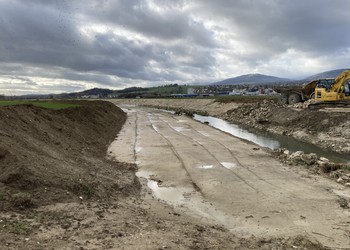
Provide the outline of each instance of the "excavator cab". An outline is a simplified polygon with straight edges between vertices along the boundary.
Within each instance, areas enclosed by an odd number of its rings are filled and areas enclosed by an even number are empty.
[[[344,92],[345,96],[350,96],[350,80],[348,80],[347,83],[344,88]]]
[[[317,84],[317,87],[320,88],[326,88],[324,89],[328,90],[332,87],[335,82],[335,79],[320,79]]]

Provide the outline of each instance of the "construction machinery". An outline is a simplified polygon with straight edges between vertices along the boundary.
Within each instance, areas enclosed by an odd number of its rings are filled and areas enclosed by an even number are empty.
[[[315,100],[316,102],[309,105],[309,109],[316,109],[326,107],[341,107],[350,105],[350,69],[347,69],[340,74],[335,80],[334,84],[330,86],[324,86],[320,84],[316,85],[315,92]]]
[[[300,85],[296,86],[292,86],[285,88],[279,88],[275,90],[280,93],[279,102],[281,104],[288,104],[292,105],[297,103],[306,101],[310,99],[314,99],[315,91],[316,86],[324,86],[325,88],[329,88],[335,83],[335,79],[331,78],[326,78],[322,79],[314,80],[305,84],[301,86]]]

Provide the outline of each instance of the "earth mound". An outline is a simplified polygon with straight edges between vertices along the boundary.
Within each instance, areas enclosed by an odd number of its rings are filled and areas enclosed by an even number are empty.
[[[98,101],[74,102],[80,105],[79,107],[56,110],[45,109],[31,105],[24,105],[0,107],[0,192],[2,201],[0,205],[0,210],[23,209],[44,205],[54,202],[60,202],[80,199],[105,198],[115,193],[122,195],[136,194],[140,191],[138,181],[134,174],[135,166],[108,160],[105,156],[108,145],[118,133],[126,119],[126,114],[120,109],[111,103]]]

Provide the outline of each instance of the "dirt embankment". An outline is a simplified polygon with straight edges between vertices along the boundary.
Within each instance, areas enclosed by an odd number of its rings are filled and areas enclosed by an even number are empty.
[[[14,208],[23,209],[53,202],[74,200],[80,197],[84,199],[94,196],[101,198],[108,197],[111,192],[137,192],[137,186],[123,175],[133,175],[132,168],[125,167],[122,171],[114,171],[115,163],[105,159],[106,147],[113,139],[116,134],[125,122],[126,116],[122,111],[111,104],[99,102],[93,103],[83,103],[83,107],[71,108],[55,111],[27,105],[4,107],[0,108],[0,136],[1,140],[0,151],[0,184],[3,200],[0,204],[0,209],[5,210]]]
[[[199,112],[222,118],[233,123],[240,124],[246,127],[253,128],[278,134],[287,135],[306,142],[312,143],[322,148],[344,154],[350,154],[350,112],[346,112],[334,110],[317,110],[299,109],[291,107],[282,106],[272,101],[265,101],[253,103],[241,103],[237,102],[227,103],[219,103],[212,99],[173,99],[169,100],[163,99],[141,99],[137,100],[112,100],[114,103],[149,106],[158,108],[169,109],[184,109],[193,112]]]

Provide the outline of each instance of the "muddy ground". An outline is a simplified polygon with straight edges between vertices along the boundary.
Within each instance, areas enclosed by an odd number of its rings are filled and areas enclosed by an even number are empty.
[[[171,207],[154,199],[145,198],[150,196],[149,190],[143,187],[135,176],[136,166],[107,159],[107,148],[114,139],[125,122],[126,114],[112,104],[104,102],[83,102],[81,107],[55,111],[27,105],[0,107],[0,249],[234,249],[324,249],[319,243],[310,241],[302,236],[283,238],[241,238],[234,235],[222,226],[204,223],[197,219],[174,212]]]

